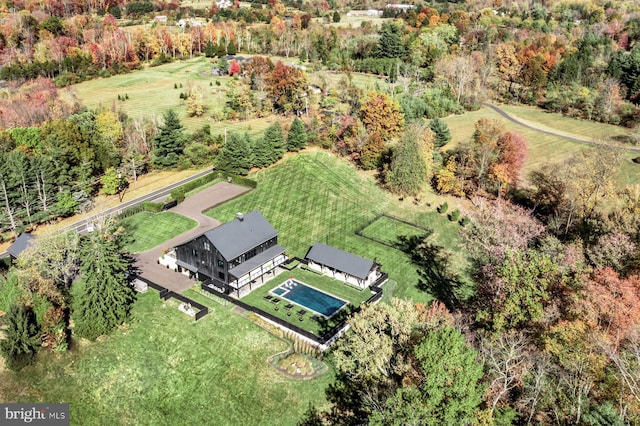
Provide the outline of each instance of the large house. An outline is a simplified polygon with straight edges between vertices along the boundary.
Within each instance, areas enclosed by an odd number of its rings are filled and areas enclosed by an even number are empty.
[[[213,286],[217,290],[228,294],[234,292],[240,297],[253,289],[253,285],[258,280],[264,281],[265,274],[271,273],[279,265],[287,260],[284,248],[277,244],[278,233],[266,219],[256,210],[245,215],[238,213],[234,220],[212,229],[187,242],[175,247],[176,264],[179,272],[186,272],[202,281],[204,285]]]
[[[379,265],[373,261],[322,243],[317,242],[311,247],[307,253],[306,258],[309,267],[334,278],[357,286],[364,289],[374,283],[380,275]]]

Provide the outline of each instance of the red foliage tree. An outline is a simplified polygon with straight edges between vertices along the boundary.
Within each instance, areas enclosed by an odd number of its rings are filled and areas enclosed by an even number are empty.
[[[229,75],[233,76],[234,75],[240,74],[241,70],[241,68],[240,64],[236,61],[232,61],[229,65]]]

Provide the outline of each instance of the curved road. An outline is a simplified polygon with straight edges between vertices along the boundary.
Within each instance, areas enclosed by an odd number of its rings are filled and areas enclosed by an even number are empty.
[[[539,128],[521,121],[494,105],[483,101],[483,105],[493,110],[506,119],[514,123],[534,131],[546,134],[582,144],[592,146],[601,146],[617,148],[621,148],[627,151],[636,152],[640,153],[640,147],[632,147],[616,145],[593,141],[593,140],[577,138],[557,133]]]

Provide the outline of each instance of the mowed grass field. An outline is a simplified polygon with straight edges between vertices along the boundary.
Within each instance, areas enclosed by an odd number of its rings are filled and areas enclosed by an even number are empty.
[[[310,380],[295,380],[283,376],[267,363],[268,357],[286,349],[287,344],[244,318],[219,305],[210,307],[210,313],[198,322],[178,310],[174,302],[162,302],[155,291],[151,290],[146,294],[140,295],[135,305],[131,322],[95,343],[77,343],[70,352],[59,354],[40,353],[38,362],[17,374],[0,369],[0,401],[30,401],[65,402],[70,404],[71,425],[194,425],[198,424],[287,426],[296,424],[311,402],[321,407],[326,406],[324,390],[332,380],[332,372]]]
[[[196,221],[177,214],[172,212],[165,211],[160,213],[142,212],[124,219],[119,224],[124,227],[129,236],[130,241],[126,248],[132,253],[139,253],[150,249],[199,225]]]
[[[217,60],[203,57],[199,57],[190,60],[178,61],[156,67],[147,67],[142,70],[116,76],[88,81],[72,86],[77,95],[88,108],[104,107],[109,108],[113,106],[134,118],[160,118],[168,109],[175,109],[186,129],[192,131],[200,128],[205,124],[210,124],[213,134],[223,133],[226,127],[229,131],[248,132],[253,135],[260,134],[273,122],[274,118],[264,118],[230,122],[217,121],[210,118],[212,114],[222,110],[226,102],[227,84],[232,81],[231,77],[212,75],[211,69],[216,66]],[[180,98],[180,93],[186,93],[190,87],[202,94],[204,103],[209,108],[204,117],[187,117],[186,101]],[[118,96],[128,95],[129,99],[122,101],[117,100]],[[220,86],[216,85],[216,81],[220,82]]]
[[[436,213],[432,207],[410,205],[401,207],[397,201],[377,186],[373,178],[362,176],[345,160],[326,152],[312,150],[288,157],[269,169],[258,171],[251,176],[258,181],[257,189],[205,213],[223,222],[232,220],[236,212],[260,211],[279,232],[279,244],[286,248],[290,256],[304,257],[312,244],[319,241],[381,263],[383,271],[388,272],[391,280],[399,282],[393,295],[419,301],[430,301],[432,296],[417,288],[418,278],[415,265],[411,263],[407,254],[384,245],[356,235],[355,231],[365,226],[379,214],[389,213],[434,230],[433,241],[454,253],[453,263],[459,267],[459,274],[466,270],[466,261],[460,246],[459,225]]]
[[[507,120],[492,109],[483,107],[478,110],[459,115],[451,116],[444,119],[451,131],[452,140],[444,149],[450,149],[462,142],[470,140],[475,129],[475,122],[482,118],[498,119],[504,123],[506,128],[518,132],[528,141],[528,158],[526,163],[523,177],[526,178],[526,174],[547,165],[558,163],[570,157],[583,149],[597,151],[592,147],[562,138],[538,132]],[[506,106],[500,106],[509,114],[526,123],[550,131],[569,136],[600,141],[606,141],[627,134],[628,130],[621,127],[564,117],[560,114],[547,113],[537,108]],[[640,153],[627,152],[621,165],[618,177],[620,187],[629,184],[635,184],[640,183],[640,165],[633,163],[631,159],[640,155]]]
[[[120,109],[132,118],[161,118],[164,112],[172,108],[177,112],[185,128],[190,131],[196,130],[209,123],[213,135],[222,134],[226,131],[247,132],[253,137],[260,136],[269,125],[275,123],[280,117],[273,116],[243,120],[216,120],[211,117],[221,112],[226,104],[229,84],[233,83],[233,78],[226,76],[214,76],[211,72],[212,68],[217,67],[217,59],[199,57],[154,67],[146,67],[142,70],[110,77],[91,80],[72,86],[74,92],[84,105],[91,109],[100,107]],[[201,117],[189,117],[186,110],[187,106],[186,100],[180,99],[180,94],[188,92],[191,87],[201,94],[208,111]],[[353,85],[368,91],[377,88],[384,90],[387,85],[381,77],[363,74],[352,74]],[[336,72],[325,72],[325,77],[328,87],[340,88],[344,74]],[[274,63],[281,60],[287,64],[297,63],[297,58],[270,57]],[[309,83],[320,84],[317,73],[308,72]],[[126,96],[130,97],[123,101],[117,98]],[[246,57],[252,55],[240,55]]]

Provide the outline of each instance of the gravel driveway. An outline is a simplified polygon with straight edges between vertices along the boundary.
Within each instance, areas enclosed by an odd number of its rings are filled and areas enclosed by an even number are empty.
[[[203,214],[202,212],[239,196],[251,190],[247,188],[223,182],[212,186],[189,197],[175,207],[169,210],[197,221],[199,225],[193,229],[177,236],[147,251],[135,255],[136,260],[135,264],[138,268],[141,276],[179,294],[194,285],[194,281],[181,274],[166,268],[156,263],[163,249],[168,249],[185,242],[220,224],[220,222]]]

